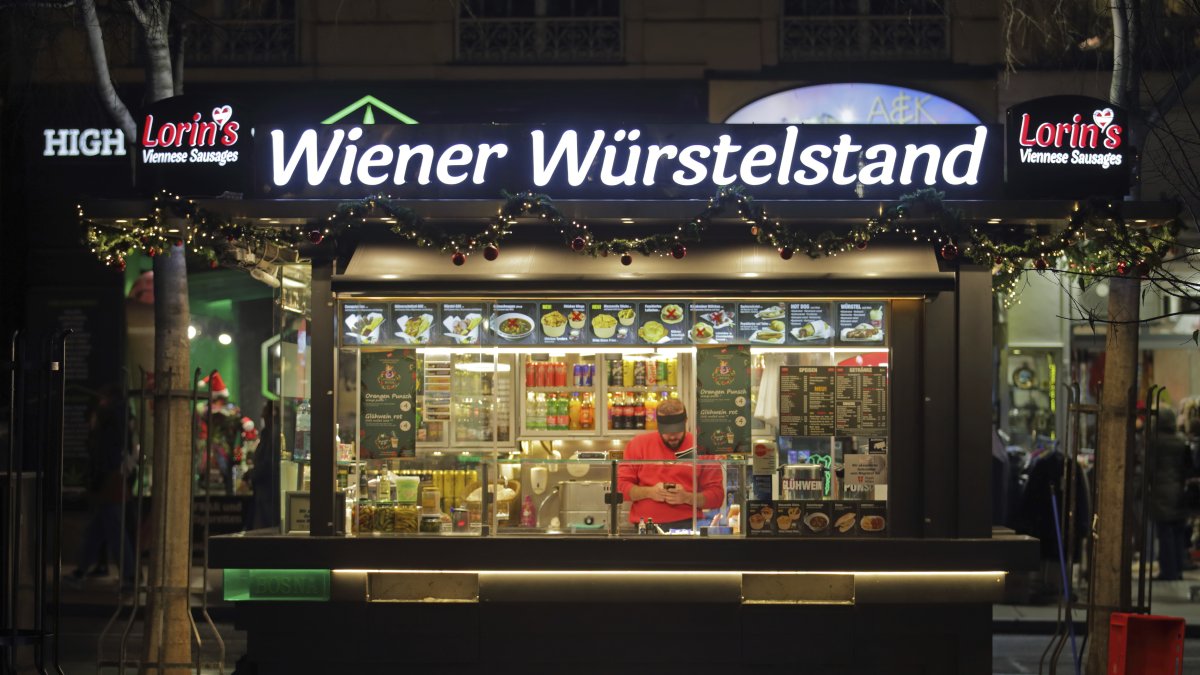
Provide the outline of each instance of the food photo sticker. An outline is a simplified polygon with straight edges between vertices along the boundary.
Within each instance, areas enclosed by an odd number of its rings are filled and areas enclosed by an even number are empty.
[[[689,308],[689,314],[691,321],[687,336],[689,341],[695,344],[732,343],[737,340],[737,324],[736,303],[692,303]]]
[[[882,536],[887,534],[887,508],[886,501],[865,501],[859,503],[860,515],[858,523],[859,534],[863,536]]]
[[[440,336],[434,338],[435,343],[440,344],[467,345],[475,345],[483,343],[485,334],[481,329],[486,311],[486,307],[481,304],[472,305],[451,303],[442,304],[442,315]]]
[[[753,537],[770,536],[774,535],[775,509],[771,501],[747,501],[746,528],[747,535]]]
[[[590,337],[589,341],[594,344],[633,344],[636,340],[638,312],[637,305],[633,303],[618,303],[592,302],[585,305],[588,313],[585,319],[585,331]],[[568,314],[568,321],[573,330],[572,316]]]
[[[583,303],[539,303],[540,314],[539,319],[543,344],[577,344],[589,341],[585,326],[587,315],[587,305]]]
[[[885,344],[887,321],[887,301],[880,300],[871,302],[850,302],[838,303],[837,340],[839,344],[870,346],[880,346]]]
[[[392,317],[392,331],[395,338],[394,343],[404,345],[427,345],[434,342],[434,328],[437,324],[438,307],[433,304],[411,304],[395,303],[391,305]]]
[[[737,304],[737,335],[739,340],[755,344],[783,344],[787,337],[787,305],[783,302],[773,303]]]
[[[688,325],[688,315],[685,308],[686,304],[683,300],[653,303],[642,303],[640,315],[636,328],[638,341],[647,344],[685,343],[688,339],[687,335],[692,327]]]
[[[831,535],[836,536],[856,536],[858,532],[858,525],[861,514],[861,502],[836,501],[831,503]]]
[[[832,324],[831,309],[831,303],[789,303],[788,342],[808,346],[821,346],[828,345],[831,341],[834,331]]]
[[[396,344],[400,340],[391,335],[387,325],[390,312],[387,303],[343,303],[342,308],[342,342],[344,346],[377,345],[385,345]]]
[[[800,536],[803,524],[803,510],[802,503],[797,501],[777,501],[775,505],[775,531],[778,536]]]
[[[801,503],[802,514],[800,534],[804,536],[828,536],[832,528],[832,521],[829,503],[821,501],[809,501]]]
[[[503,303],[499,302],[493,304],[489,326],[493,343],[502,344],[536,344],[539,336],[537,328],[538,318],[537,303]]]

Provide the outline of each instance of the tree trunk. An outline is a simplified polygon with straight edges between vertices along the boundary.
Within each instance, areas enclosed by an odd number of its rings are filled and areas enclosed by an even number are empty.
[[[154,449],[151,526],[151,553],[145,635],[144,672],[186,672],[185,668],[176,669],[154,668],[157,664],[185,664],[191,661],[191,637],[188,590],[190,561],[189,540],[192,495],[191,410],[187,399],[171,393],[190,390],[191,384],[188,331],[189,319],[185,248],[174,245],[154,258],[155,312],[155,352]]]
[[[1131,574],[1134,527],[1132,482],[1133,436],[1132,414],[1137,396],[1137,364],[1141,281],[1134,278],[1114,277],[1109,280],[1108,319],[1105,366],[1098,424],[1099,441],[1096,456],[1096,502],[1093,531],[1093,577],[1092,600],[1088,608],[1088,646],[1086,669],[1087,675],[1104,675],[1108,667],[1109,624],[1113,612],[1131,609]],[[1138,0],[1113,0],[1111,7],[1113,27],[1113,74],[1109,101],[1136,113],[1137,105],[1140,29]]]

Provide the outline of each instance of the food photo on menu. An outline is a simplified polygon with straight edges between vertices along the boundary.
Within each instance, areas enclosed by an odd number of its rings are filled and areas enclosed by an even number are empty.
[[[636,334],[639,340],[646,344],[662,344],[680,342],[684,341],[686,336],[691,330],[686,321],[687,315],[683,305],[679,303],[668,302],[663,304],[655,303],[646,303],[641,306],[641,324],[637,327]]]
[[[490,322],[491,331],[502,341],[515,342],[527,341],[533,335],[536,325],[531,315],[533,310],[532,306],[496,303],[493,307],[493,315]]]
[[[630,303],[607,303],[597,302],[578,306],[581,316],[568,316],[569,323],[579,318],[587,325],[593,342],[617,344],[633,343],[637,329],[637,306]],[[590,313],[582,310],[590,308]]]
[[[479,344],[479,327],[482,321],[482,314],[474,312],[446,316],[442,322],[445,329],[445,335],[458,344]]]
[[[750,335],[749,340],[753,342],[771,344],[779,344],[783,343],[786,337],[786,325],[784,321],[779,319],[774,319],[769,322],[766,328],[760,328],[756,330]]]
[[[839,341],[846,343],[883,343],[885,336],[885,303],[881,301],[873,303],[839,303],[838,315]]]
[[[769,304],[741,304],[737,306],[738,335],[742,339],[751,343],[779,345],[785,343],[787,326],[786,322],[787,310],[783,302]]]
[[[730,343],[736,341],[737,337],[736,332],[737,328],[736,305],[730,304],[704,303],[693,303],[690,307],[691,325],[687,334],[689,340],[694,344],[722,343]]]
[[[403,315],[396,318],[395,322],[399,329],[395,334],[402,342],[410,344],[429,344],[433,318],[432,314],[425,313],[415,316]]]
[[[345,317],[344,322],[347,328],[345,335],[347,344],[371,345],[379,343],[380,339],[381,328],[384,322],[384,314],[379,311],[364,311],[358,312],[348,312]]]
[[[791,313],[789,334],[796,343],[817,345],[828,342],[833,335],[834,330],[831,324],[833,320],[830,315],[831,305],[827,303],[791,303],[790,308]]]

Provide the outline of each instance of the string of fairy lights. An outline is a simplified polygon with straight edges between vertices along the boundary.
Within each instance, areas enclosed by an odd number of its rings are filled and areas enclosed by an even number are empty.
[[[784,261],[800,252],[813,259],[866,249],[873,239],[929,243],[945,261],[967,260],[992,268],[994,290],[1008,306],[1015,299],[1022,275],[1031,270],[1106,276],[1147,275],[1174,251],[1180,227],[1177,218],[1160,223],[1128,222],[1122,217],[1120,201],[1093,199],[1077,203],[1061,229],[968,221],[960,210],[945,204],[942,193],[928,188],[907,195],[873,219],[837,230],[814,231],[773,217],[738,185],[720,189],[698,214],[660,232],[637,237],[601,237],[587,223],[565,216],[547,195],[530,192],[506,193],[495,215],[478,232],[453,232],[426,219],[398,200],[380,194],[339,204],[329,216],[319,221],[285,225],[256,223],[200,208],[194,200],[165,192],[155,195],[148,216],[104,222],[87,218],[81,205],[77,209],[90,251],[103,263],[124,269],[126,260],[133,254],[160,255],[170,246],[184,246],[188,254],[217,268],[237,251],[290,250],[322,245],[356,229],[385,229],[419,247],[450,254],[453,265],[463,265],[471,254],[480,253],[488,262],[499,258],[502,243],[521,218],[535,218],[557,229],[566,247],[579,254],[594,257],[618,256],[622,265],[632,265],[635,255],[685,258],[688,246],[701,242],[712,220],[736,216],[749,226],[749,233],[758,244],[774,248]]]

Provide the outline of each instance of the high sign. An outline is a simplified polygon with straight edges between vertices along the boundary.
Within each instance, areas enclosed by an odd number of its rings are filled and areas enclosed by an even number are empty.
[[[998,130],[984,125],[910,126],[693,125],[679,126],[630,125],[626,127],[375,125],[261,129],[257,179],[258,191],[269,197],[358,198],[378,191],[399,198],[497,198],[503,191],[537,190],[559,199],[673,199],[710,197],[721,185],[742,184],[760,199],[888,199],[925,187],[935,187],[951,198],[984,198],[1000,192]]]
[[[164,189],[179,193],[195,195],[216,195],[225,192],[245,192],[249,185],[251,158],[252,131],[242,107],[227,99],[213,100],[179,96],[157,102],[147,107],[139,121],[137,148],[138,178],[143,187],[152,190]]]
[[[1054,96],[1024,102],[1007,110],[1005,142],[1005,169],[1009,196],[1030,197],[1080,198],[1092,196],[1123,196],[1129,191],[1131,166],[1135,151],[1129,146],[1128,118],[1124,110],[1099,99],[1081,96]]]
[[[95,128],[80,129],[76,128],[43,129],[44,142],[42,156],[47,157],[69,157],[126,156],[124,133],[120,129],[110,128],[99,129]]]

